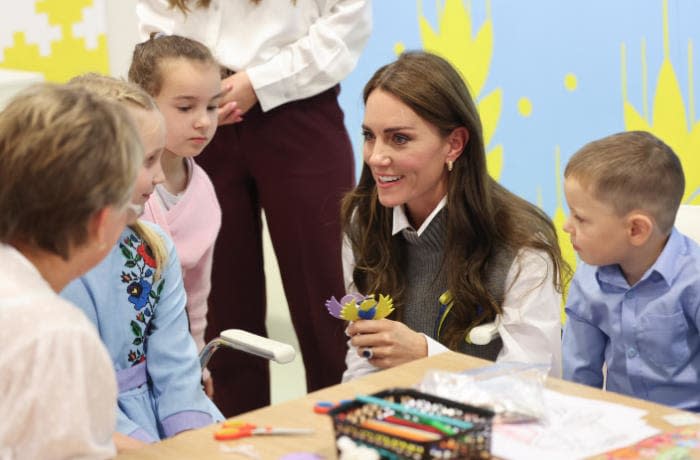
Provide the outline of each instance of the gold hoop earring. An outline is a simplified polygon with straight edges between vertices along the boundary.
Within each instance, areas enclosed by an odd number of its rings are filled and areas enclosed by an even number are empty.
[[[447,166],[448,172],[450,172],[454,169],[453,168],[454,165],[452,160],[448,160],[447,162]]]

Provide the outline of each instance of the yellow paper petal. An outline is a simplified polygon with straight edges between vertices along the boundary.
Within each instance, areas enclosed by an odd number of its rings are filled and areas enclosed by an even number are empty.
[[[357,307],[354,303],[350,302],[343,306],[340,313],[340,317],[348,321],[354,321],[359,319],[358,311]]]
[[[380,319],[385,318],[394,311],[393,305],[393,301],[390,296],[385,296],[380,294],[376,312],[375,315],[375,319]]]

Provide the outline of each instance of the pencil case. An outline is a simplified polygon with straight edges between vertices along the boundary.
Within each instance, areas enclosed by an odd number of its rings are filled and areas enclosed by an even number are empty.
[[[434,459],[491,459],[490,450],[493,412],[406,388],[394,388],[367,396],[360,396],[327,412],[333,419],[336,440],[345,435],[358,444],[374,448],[383,459],[409,459],[413,460]]]

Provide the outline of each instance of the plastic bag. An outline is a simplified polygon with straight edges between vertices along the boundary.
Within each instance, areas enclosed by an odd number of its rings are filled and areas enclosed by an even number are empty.
[[[493,365],[472,369],[459,373],[434,370],[428,371],[416,388],[421,391],[441,397],[492,410],[496,415],[493,423],[520,423],[538,421],[546,424],[547,415],[544,403],[543,390],[549,369],[547,365],[512,362],[500,362]]]

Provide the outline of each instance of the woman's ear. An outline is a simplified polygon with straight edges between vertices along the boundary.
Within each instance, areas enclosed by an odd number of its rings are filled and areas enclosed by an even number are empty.
[[[457,160],[464,150],[469,140],[469,133],[466,127],[461,126],[454,129],[448,136],[447,141],[448,141],[449,149],[446,160],[453,162]]]
[[[97,244],[99,248],[103,249],[106,245],[109,221],[110,221],[110,214],[114,212],[112,208],[106,207],[94,212],[89,219],[88,226],[88,239],[90,244]]]
[[[651,217],[644,213],[638,212],[633,212],[627,217],[628,231],[628,235],[630,242],[633,246],[641,246],[648,240],[652,233],[654,228],[654,222]]]

